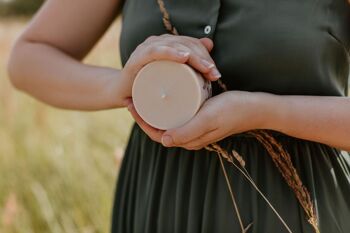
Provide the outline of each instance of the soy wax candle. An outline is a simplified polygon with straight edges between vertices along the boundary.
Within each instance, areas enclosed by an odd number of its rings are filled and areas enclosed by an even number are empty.
[[[202,77],[203,76],[188,65],[171,61],[165,61],[161,60],[152,62],[144,66],[139,72],[135,78],[132,89],[132,96],[134,105],[137,112],[145,122],[154,127],[160,129],[165,130],[182,126],[193,118],[205,101],[212,96],[212,90],[210,81]]]

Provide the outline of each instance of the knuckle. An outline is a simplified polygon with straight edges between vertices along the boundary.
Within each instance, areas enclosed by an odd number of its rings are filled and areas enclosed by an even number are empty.
[[[167,33],[160,35],[159,37],[163,38],[174,37],[174,35]]]
[[[155,40],[158,36],[152,35],[151,35],[149,36],[145,39],[146,44],[147,42],[151,42]]]
[[[160,47],[159,48],[159,53],[161,53],[167,55],[171,55],[173,52],[172,48],[167,46],[162,46]]]
[[[142,44],[137,45],[134,51],[131,55],[131,57],[135,57],[139,55],[141,54],[139,53],[142,53],[147,47],[145,43],[140,43]]]
[[[146,47],[146,43],[141,43],[137,45],[135,51],[138,51],[144,49]]]
[[[128,63],[130,63],[130,62],[135,60],[139,57],[140,53],[140,52],[135,50],[130,56],[128,60]]]
[[[159,47],[157,46],[150,46],[146,49],[146,53],[152,56],[158,53],[159,51]]]
[[[171,47],[162,45],[157,45],[159,46],[153,46],[149,48],[148,53],[153,56],[171,56],[173,53],[173,49]]]

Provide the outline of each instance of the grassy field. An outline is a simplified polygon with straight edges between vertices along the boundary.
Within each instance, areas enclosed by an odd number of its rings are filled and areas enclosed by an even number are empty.
[[[9,83],[6,73],[5,64],[13,41],[23,28],[27,20],[23,19],[0,19],[0,26],[0,176],[0,233],[87,233],[108,232],[110,224],[111,210],[116,180],[123,152],[130,130],[132,120],[128,112],[124,109],[104,111],[92,113],[62,110],[53,108],[38,102],[30,97],[13,89]],[[120,20],[118,20],[86,60],[87,63],[115,67],[120,67],[118,46],[119,40]]]

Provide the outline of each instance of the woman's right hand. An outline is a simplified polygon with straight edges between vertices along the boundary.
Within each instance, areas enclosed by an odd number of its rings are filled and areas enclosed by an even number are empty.
[[[193,37],[166,34],[158,36],[149,36],[143,43],[139,44],[129,58],[121,72],[121,82],[123,87],[118,89],[123,91],[122,95],[125,102],[125,107],[129,102],[127,99],[131,97],[132,87],[135,77],[142,67],[151,62],[157,60],[168,60],[181,63],[186,63],[199,72],[206,78],[211,81],[215,81],[221,77],[221,75],[217,69],[215,64],[209,53],[213,47],[213,42],[208,38],[204,38],[198,39]]]

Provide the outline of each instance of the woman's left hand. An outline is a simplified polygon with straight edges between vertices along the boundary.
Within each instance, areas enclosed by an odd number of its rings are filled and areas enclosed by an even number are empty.
[[[144,122],[135,110],[130,99],[128,108],[135,120],[140,126],[153,140],[161,143],[167,147],[182,147],[189,150],[198,150],[210,144],[225,138],[233,134],[239,133],[262,127],[264,122],[264,107],[260,104],[264,94],[255,92],[237,91],[228,91],[211,98],[206,101],[194,117],[183,126],[165,131],[156,129]]]

